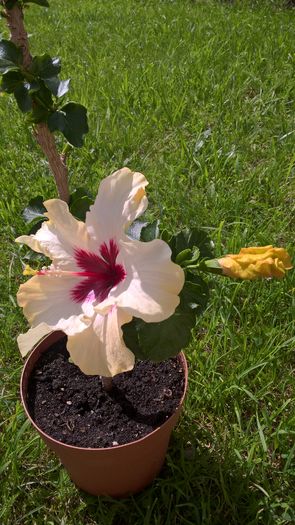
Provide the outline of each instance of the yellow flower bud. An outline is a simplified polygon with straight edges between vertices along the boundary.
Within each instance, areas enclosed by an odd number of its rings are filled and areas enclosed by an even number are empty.
[[[28,265],[25,265],[24,269],[23,270],[23,275],[36,275],[38,271],[33,269]]]
[[[218,262],[222,269],[224,275],[234,278],[246,279],[251,280],[259,278],[268,278],[272,277],[280,279],[284,277],[286,270],[290,270],[292,266],[290,257],[286,250],[282,248],[278,248],[268,245],[270,246],[242,248],[238,254],[229,254],[219,259]]]

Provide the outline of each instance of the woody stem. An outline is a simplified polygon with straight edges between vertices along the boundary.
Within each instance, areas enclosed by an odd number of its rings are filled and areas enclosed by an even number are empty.
[[[43,152],[47,158],[49,165],[54,177],[60,198],[69,203],[68,170],[65,161],[65,156],[58,153],[54,138],[46,123],[42,122],[37,124],[34,130],[34,135]],[[23,65],[24,69],[28,69],[32,61],[32,57],[30,53],[27,33],[24,26],[22,9],[18,3],[11,9],[5,8],[5,16],[10,31],[11,41],[21,49],[23,56]],[[0,2],[5,7],[5,0],[1,0]]]
[[[113,382],[112,377],[109,377],[101,376],[101,378],[103,389],[104,390],[108,392],[110,392],[112,390],[113,386]]]

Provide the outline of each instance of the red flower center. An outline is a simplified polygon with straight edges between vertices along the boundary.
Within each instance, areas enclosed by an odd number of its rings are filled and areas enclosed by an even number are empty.
[[[74,249],[74,257],[78,266],[84,271],[75,273],[75,275],[85,277],[74,288],[71,292],[72,299],[76,302],[82,302],[87,299],[91,300],[95,299],[100,302],[107,298],[112,288],[119,284],[127,276],[124,268],[121,264],[117,264],[116,260],[119,253],[119,249],[115,241],[112,238],[109,242],[109,246],[105,243],[101,244],[99,248],[99,255],[79,248]]]

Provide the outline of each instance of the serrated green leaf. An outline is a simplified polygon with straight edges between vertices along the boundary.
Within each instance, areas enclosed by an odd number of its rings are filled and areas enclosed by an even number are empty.
[[[22,1],[26,4],[28,3],[32,3],[45,7],[49,7],[49,4],[47,0],[24,0]]]
[[[3,74],[2,77],[1,87],[1,91],[8,93],[13,93],[16,88],[20,85],[23,84],[24,78],[20,71],[16,71],[10,70]]]
[[[51,132],[57,131],[61,131],[70,144],[76,147],[83,147],[83,136],[88,132],[87,111],[85,107],[76,103],[70,102],[57,111],[51,114],[48,120],[48,126]]]
[[[60,59],[56,57],[52,58],[49,54],[44,54],[39,56],[34,56],[30,68],[30,73],[43,79],[48,79],[56,76],[60,73],[61,67]]]
[[[18,85],[14,91],[14,95],[16,99],[19,108],[22,112],[26,113],[32,110],[32,98],[29,91],[30,87],[30,84],[25,83]]]
[[[22,64],[23,58],[21,50],[11,41],[5,40],[4,39],[0,41],[0,73],[4,73],[10,70],[17,69]]]
[[[44,212],[46,212],[46,209],[43,204],[44,198],[40,195],[33,198],[29,201],[28,205],[22,212],[22,216],[25,222],[28,223],[32,223],[33,221],[40,220],[44,220]]]
[[[151,223],[149,223],[142,228],[141,231],[140,236],[140,240],[144,242],[148,242],[155,239],[159,237],[159,220],[156,220]]]
[[[69,90],[70,79],[68,79],[64,81],[60,81],[58,77],[56,76],[57,77],[47,78],[49,79],[44,79],[44,82],[46,86],[54,96],[60,98],[66,94]]]

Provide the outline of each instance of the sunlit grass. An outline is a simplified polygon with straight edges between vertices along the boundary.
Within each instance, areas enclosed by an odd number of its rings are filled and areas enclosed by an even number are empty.
[[[102,177],[125,164],[147,175],[151,213],[171,231],[184,225],[205,226],[214,239],[217,256],[254,243],[285,245],[294,257],[294,164],[295,160],[294,99],[295,10],[282,8],[283,2],[235,2],[172,0],[124,0],[52,0],[49,11],[33,6],[26,14],[32,52],[62,56],[63,78],[72,77],[72,98],[88,106],[90,129],[85,148],[74,151],[69,160],[72,188],[82,184],[95,192]],[[14,300],[21,279],[20,249],[12,240],[26,230],[20,214],[31,196],[53,197],[56,193],[48,168],[17,110],[13,100],[0,97],[0,163],[2,199],[0,203],[1,244],[0,288],[1,374],[0,493],[0,525],[171,525],[283,524],[294,523],[294,357],[295,280],[292,274],[283,282],[234,283],[221,279],[212,280],[212,300],[195,333],[194,340],[187,351],[190,367],[190,386],[184,415],[172,441],[165,468],[151,487],[135,497],[118,501],[85,495],[74,487],[54,456],[49,453],[26,421],[19,402],[18,385],[22,364],[16,346],[16,335],[27,326]]]

